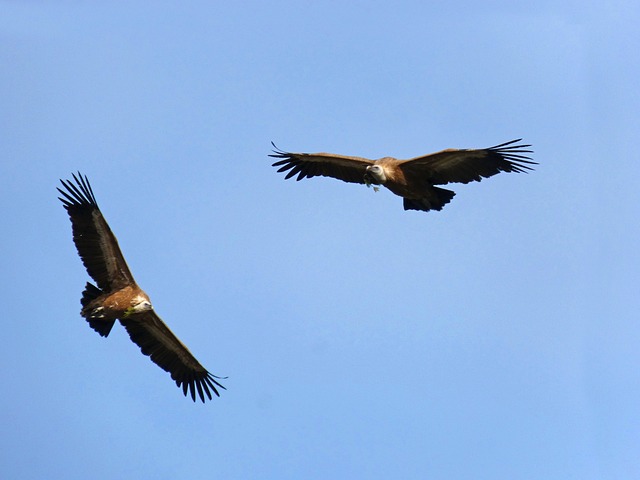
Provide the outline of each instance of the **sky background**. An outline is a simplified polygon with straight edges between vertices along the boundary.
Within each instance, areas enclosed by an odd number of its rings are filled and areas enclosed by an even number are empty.
[[[639,199],[638,176],[640,4],[636,1],[438,2],[45,2],[0,1],[0,203],[2,215],[0,297],[2,301],[0,472],[1,478],[306,479],[640,479]],[[103,340],[79,316],[79,297],[88,277],[72,244],[69,218],[57,198],[58,179],[84,172],[137,280],[151,298],[159,314],[209,371],[228,377],[221,397],[203,405],[184,398],[168,375],[144,357],[119,325]],[[533,146],[539,167],[531,174],[502,174],[476,184],[453,186],[458,196],[440,212],[404,212],[399,196],[325,178],[288,182],[270,166],[271,140],[284,150],[408,158],[447,148],[482,148],[521,137]]]

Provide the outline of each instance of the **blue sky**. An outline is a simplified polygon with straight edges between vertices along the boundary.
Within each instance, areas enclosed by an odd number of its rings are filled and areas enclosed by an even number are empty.
[[[4,233],[0,237],[3,308],[1,470],[2,478],[379,479],[634,479],[640,477],[640,359],[637,152],[640,6],[635,2],[315,2],[114,2],[100,6],[87,2],[0,1],[0,178]],[[79,296],[88,278],[72,244],[69,220],[56,197],[58,180],[78,170],[86,174],[134,274],[164,320],[211,372],[228,377],[222,397],[204,405],[185,399],[166,374],[141,355],[119,326],[103,340],[79,317]],[[456,197],[442,212],[405,212],[394,194],[322,178],[286,183],[270,164],[271,140],[284,150],[407,158],[447,148],[486,147],[520,137],[533,144],[539,167],[529,175],[503,174],[474,185],[455,185]]]

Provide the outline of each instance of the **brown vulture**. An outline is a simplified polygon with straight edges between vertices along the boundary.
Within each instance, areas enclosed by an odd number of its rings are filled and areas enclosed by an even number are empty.
[[[190,392],[192,399],[196,401],[196,391],[201,401],[205,403],[205,395],[211,400],[211,392],[219,396],[217,387],[226,388],[215,380],[220,378],[208,372],[157,315],[148,296],[136,283],[123,256],[116,239],[99,208],[87,177],[73,174],[74,182],[60,180],[65,190],[57,189],[64,197],[59,197],[68,213],[72,224],[73,239],[86,270],[96,283],[97,287],[88,282],[81,298],[81,314],[95,331],[104,337],[108,336],[117,319],[124,326],[132,341],[139,346],[143,354],[149,356],[153,362],[169,373],[178,386],[182,388],[185,396]]]
[[[326,153],[291,153],[279,150],[273,143],[274,153],[268,156],[280,159],[271,165],[279,168],[277,172],[287,172],[285,180],[297,175],[297,180],[319,176],[332,177],[346,182],[370,185],[383,185],[397,195],[403,197],[404,210],[441,210],[454,196],[456,192],[434,186],[452,183],[468,183],[490,177],[500,172],[525,172],[533,169],[527,165],[536,165],[530,157],[522,154],[532,153],[529,145],[515,144],[523,139],[518,139],[484,149],[450,149],[406,160],[400,160],[390,157],[385,157],[377,160]]]

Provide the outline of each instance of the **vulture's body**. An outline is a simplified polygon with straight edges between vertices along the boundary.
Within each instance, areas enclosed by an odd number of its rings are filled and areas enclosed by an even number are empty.
[[[276,150],[269,156],[280,159],[272,165],[279,167],[278,172],[287,172],[285,180],[297,175],[297,180],[319,176],[327,176],[351,183],[382,185],[397,195],[404,198],[404,210],[440,210],[456,195],[453,191],[435,186],[451,183],[467,183],[489,177],[501,172],[525,172],[532,169],[529,165],[536,164],[526,154],[532,151],[527,149],[531,145],[513,145],[522,139],[518,139],[485,149],[449,149],[427,155],[406,160],[400,160],[390,157],[385,157],[377,160],[326,153],[292,153]]]
[[[157,315],[148,296],[136,283],[122,254],[115,236],[101,213],[87,178],[80,175],[73,175],[75,182],[60,180],[65,190],[57,189],[63,195],[60,199],[68,213],[72,224],[73,240],[88,273],[98,285],[87,283],[81,299],[82,308],[81,314],[93,329],[102,336],[108,336],[116,320],[120,321],[127,331],[132,341],[140,347],[143,354],[150,356],[152,361],[169,373],[178,386],[182,388],[185,395],[189,392],[195,402],[196,391],[203,403],[206,396],[212,400],[211,392],[220,396],[216,387],[225,388],[215,380],[219,378],[209,373],[196,359],[187,348],[171,331]]]

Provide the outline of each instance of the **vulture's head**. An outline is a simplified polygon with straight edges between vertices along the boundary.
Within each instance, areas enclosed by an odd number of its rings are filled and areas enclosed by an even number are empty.
[[[153,310],[153,307],[148,297],[144,295],[137,295],[133,300],[131,306],[127,309],[125,313],[125,317],[135,314]]]
[[[383,185],[387,180],[382,166],[375,164],[375,165],[366,166],[366,170],[364,176],[364,181],[367,186],[370,186],[371,184],[378,185]]]

